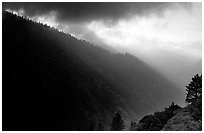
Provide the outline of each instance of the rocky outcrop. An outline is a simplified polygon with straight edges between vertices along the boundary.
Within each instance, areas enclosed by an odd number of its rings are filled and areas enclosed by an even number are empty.
[[[169,120],[168,121],[167,123],[162,130],[163,131],[201,131],[202,129],[202,121],[198,121],[193,118],[188,108],[184,108],[180,111],[173,117]]]

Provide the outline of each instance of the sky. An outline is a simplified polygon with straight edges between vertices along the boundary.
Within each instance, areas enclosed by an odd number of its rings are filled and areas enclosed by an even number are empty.
[[[182,79],[186,76],[190,76],[183,74],[187,72],[202,59],[202,3],[178,3],[156,2],[150,3],[152,2],[119,3],[61,3],[3,3],[3,9],[14,12],[20,15],[24,15],[32,19],[49,25],[74,36],[80,39],[83,39],[115,52],[127,52],[136,56],[157,69],[158,71],[162,71],[166,74],[171,74]],[[189,79],[188,77],[185,81],[186,83]]]

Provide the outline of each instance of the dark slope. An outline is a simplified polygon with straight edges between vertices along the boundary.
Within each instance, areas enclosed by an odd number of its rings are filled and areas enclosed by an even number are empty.
[[[105,123],[107,118],[111,119],[110,113],[117,109],[115,108],[120,101],[110,94],[109,90],[113,89],[115,87],[106,81],[93,69],[89,67],[74,54],[70,51],[66,51],[60,46],[62,41],[66,38],[66,35],[60,33],[45,26],[18,18],[8,13],[4,13],[3,16],[3,130],[92,130],[94,129],[89,129],[90,125],[95,117]],[[96,120],[93,121],[97,124]],[[76,41],[73,37],[73,41]]]
[[[121,111],[125,119],[134,119],[136,120],[149,113],[164,107],[180,95],[176,87],[170,83],[163,77],[140,60],[128,54],[113,54],[89,43],[84,41],[80,41],[75,38],[48,27],[13,15],[9,13],[3,12],[3,44],[2,48],[3,58],[3,86],[2,95],[3,130],[91,130],[93,121],[96,129],[99,121],[103,123],[108,131],[113,112],[117,110]]]

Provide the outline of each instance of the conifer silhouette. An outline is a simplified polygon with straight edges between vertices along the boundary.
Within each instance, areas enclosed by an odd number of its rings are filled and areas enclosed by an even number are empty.
[[[115,116],[112,120],[111,129],[113,131],[120,131],[124,129],[124,123],[123,119],[119,113],[117,112]]]

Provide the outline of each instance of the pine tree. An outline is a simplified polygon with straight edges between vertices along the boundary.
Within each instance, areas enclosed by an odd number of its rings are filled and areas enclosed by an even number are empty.
[[[119,131],[123,130],[125,126],[124,127],[124,123],[123,119],[119,113],[117,112],[115,116],[112,120],[111,129],[111,131]]]
[[[187,88],[186,91],[187,91],[186,102],[191,104],[196,101],[201,97],[202,97],[202,75],[199,76],[197,73],[192,79],[192,81],[185,87]]]

